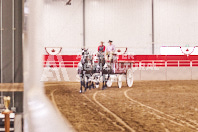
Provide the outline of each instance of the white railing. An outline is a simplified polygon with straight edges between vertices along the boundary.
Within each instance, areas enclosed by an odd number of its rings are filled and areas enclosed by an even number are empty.
[[[166,60],[168,61],[164,60],[143,60],[139,61],[118,61],[118,63],[133,63],[133,67],[140,67],[138,66],[145,67],[149,66],[160,67],[191,67],[198,66],[198,60]],[[47,67],[63,67],[76,68],[78,65],[79,61],[44,61],[44,65],[42,66]]]
[[[47,67],[69,67],[73,68],[77,67],[77,66],[79,62],[80,61],[44,61],[44,65],[42,66]]]

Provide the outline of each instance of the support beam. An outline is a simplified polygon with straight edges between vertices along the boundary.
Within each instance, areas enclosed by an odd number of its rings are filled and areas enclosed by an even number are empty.
[[[2,35],[2,54],[1,52],[2,60],[2,83],[12,83],[12,51],[14,47],[12,47],[12,0],[3,0],[3,8],[2,21],[2,25],[4,29]]]
[[[154,0],[152,0],[152,54],[156,53],[154,52],[155,48],[155,42],[154,29]]]
[[[12,83],[15,83],[15,0],[12,0]],[[14,104],[15,103],[14,98],[14,92],[12,92],[12,101],[13,103],[12,108],[15,109]]]
[[[14,0],[15,3],[14,8],[15,12],[14,13],[15,18],[14,16],[14,50],[15,48],[14,53],[14,81],[15,83],[19,83],[23,82],[23,59],[22,42],[22,23],[24,19],[22,18],[23,8],[23,1],[21,0]]]
[[[3,24],[2,19],[3,19],[2,16],[3,8],[2,10],[3,6],[3,0],[1,0],[0,13],[0,33],[1,31],[0,36],[1,34],[0,38],[1,36],[0,41],[0,45],[1,43],[0,48],[0,64],[1,62],[0,66],[0,70],[1,76],[0,75],[1,79],[0,78],[2,84],[3,81],[2,76],[3,78],[2,69],[2,42],[3,36],[2,38],[3,29],[2,22]],[[3,96],[3,92],[1,90],[1,97]],[[3,104],[3,102],[2,97],[1,100],[1,104]]]
[[[86,43],[85,38],[85,34],[86,36],[85,31],[85,0],[83,0],[83,48],[85,48],[85,41]]]

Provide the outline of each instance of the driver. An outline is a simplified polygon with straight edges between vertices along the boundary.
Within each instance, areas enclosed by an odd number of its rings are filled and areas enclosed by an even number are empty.
[[[100,63],[99,61],[100,64],[102,60],[102,62],[103,66],[105,62],[105,57],[104,59],[105,53],[105,46],[103,41],[101,41],[101,45],[98,46],[98,56],[100,59],[99,58]]]
[[[115,46],[111,43],[114,42],[110,40],[108,41],[109,45],[107,46],[106,53],[106,59],[112,62],[113,60],[113,54],[115,51]]]
[[[101,41],[101,45],[98,46],[98,52],[102,52],[103,54],[105,52],[105,48],[104,43],[105,42]]]

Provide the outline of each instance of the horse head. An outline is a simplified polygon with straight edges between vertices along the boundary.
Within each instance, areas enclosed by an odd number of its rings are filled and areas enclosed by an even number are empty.
[[[88,49],[82,48],[81,47],[82,52],[82,56],[88,56],[89,54]]]

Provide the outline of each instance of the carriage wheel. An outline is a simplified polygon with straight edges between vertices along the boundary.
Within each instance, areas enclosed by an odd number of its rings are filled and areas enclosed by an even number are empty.
[[[121,88],[122,86],[122,75],[118,75],[117,80],[118,88]]]
[[[126,79],[127,85],[128,87],[132,87],[133,83],[133,73],[132,69],[128,69],[126,73]]]
[[[112,85],[112,81],[110,77],[109,80],[107,82],[107,87],[111,87]]]

